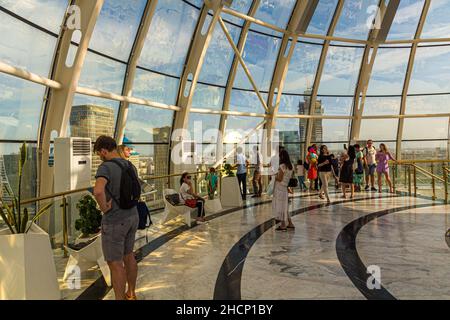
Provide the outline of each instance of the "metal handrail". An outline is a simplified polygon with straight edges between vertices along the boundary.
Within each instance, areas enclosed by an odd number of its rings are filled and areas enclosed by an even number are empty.
[[[441,182],[445,183],[445,180],[442,178],[418,166],[414,164],[409,164],[417,170],[428,176]]]

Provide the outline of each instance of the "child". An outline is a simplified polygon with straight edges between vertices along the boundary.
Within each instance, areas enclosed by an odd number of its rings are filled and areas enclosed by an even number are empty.
[[[217,188],[217,183],[218,177],[217,177],[215,168],[212,167],[209,169],[209,173],[206,175],[205,180],[207,181],[208,185],[208,196],[210,200],[213,200],[215,195],[215,192]]]
[[[303,191],[306,191],[307,189],[305,182],[305,168],[302,160],[298,160],[296,168],[297,176],[299,184],[299,188]]]
[[[361,192],[361,186],[363,182],[364,174],[363,157],[364,159],[363,153],[360,149],[360,146],[357,144],[355,144],[356,158],[356,160],[354,164],[354,176],[353,178],[356,192]]]

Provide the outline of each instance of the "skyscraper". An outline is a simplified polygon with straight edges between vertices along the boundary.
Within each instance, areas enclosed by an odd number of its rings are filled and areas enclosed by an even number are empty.
[[[322,119],[312,119],[312,129],[311,142],[323,142],[323,126]],[[298,111],[298,115],[304,115],[309,113],[311,101],[311,89],[307,89],[304,93],[304,101],[300,101]],[[316,99],[314,107],[312,114],[315,115],[323,115],[324,111],[321,100]],[[299,121],[299,127],[300,125],[299,132],[301,141],[305,141],[306,135],[306,131],[307,121]]]
[[[71,112],[70,121],[71,137],[87,137],[94,141],[101,135],[105,135],[112,136],[114,133],[115,122],[114,111],[111,107],[94,105],[92,104],[83,105],[73,106]],[[94,181],[96,170],[101,163],[101,159],[97,155],[93,154],[92,157],[92,171],[91,176]]]

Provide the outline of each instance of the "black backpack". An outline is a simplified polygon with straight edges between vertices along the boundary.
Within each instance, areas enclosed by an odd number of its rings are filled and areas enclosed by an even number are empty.
[[[141,186],[134,167],[128,160],[127,164],[123,164],[120,160],[116,159],[109,160],[118,165],[121,169],[120,194],[120,198],[116,199],[111,193],[111,196],[121,209],[130,209],[137,206],[141,193]]]

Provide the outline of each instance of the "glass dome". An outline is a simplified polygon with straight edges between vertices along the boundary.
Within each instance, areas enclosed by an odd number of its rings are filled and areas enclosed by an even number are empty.
[[[341,150],[344,143],[369,139],[387,144],[402,159],[449,159],[450,45],[450,0],[316,0],[305,6],[301,0],[234,0],[229,7],[220,1],[186,0],[94,0],[88,5],[82,1],[52,0],[0,0],[0,31],[4,36],[0,38],[0,154],[2,159],[17,153],[19,143],[26,140],[34,151],[33,159],[41,166],[46,165],[46,146],[51,143],[50,131],[56,127],[66,130],[59,136],[106,134],[130,141],[141,159],[142,175],[169,173],[168,157],[171,146],[170,134],[174,129],[187,128],[194,138],[199,122],[204,144],[214,145],[225,154],[229,148],[263,122],[266,129],[279,129],[282,144],[289,146],[294,158],[302,158],[305,147],[313,143],[328,144],[332,150]],[[67,24],[77,11],[68,4],[79,5],[81,36],[77,37]],[[92,120],[82,131],[76,114],[81,111],[90,115]],[[220,128],[225,147],[218,148],[219,137],[208,133]],[[74,67],[62,66],[61,61],[73,61]],[[35,163],[34,176],[39,171]]]

